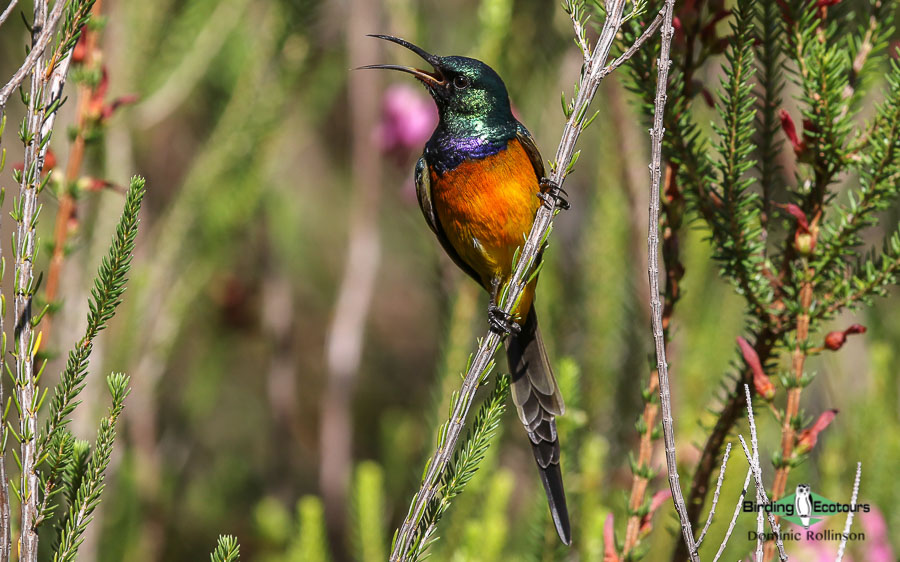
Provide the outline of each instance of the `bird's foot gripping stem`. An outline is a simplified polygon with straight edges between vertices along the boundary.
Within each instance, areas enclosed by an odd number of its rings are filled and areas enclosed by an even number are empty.
[[[570,205],[566,197],[568,194],[554,181],[546,177],[542,177],[539,182],[539,186],[541,190],[538,196],[549,209],[555,207],[559,209],[566,210],[570,209]]]
[[[521,326],[516,322],[512,314],[507,313],[491,302],[488,309],[488,320],[491,331],[500,334],[507,334],[514,333],[518,334],[521,330]]]

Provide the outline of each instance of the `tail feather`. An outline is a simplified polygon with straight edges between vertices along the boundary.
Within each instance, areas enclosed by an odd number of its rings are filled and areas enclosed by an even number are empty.
[[[561,541],[567,545],[571,544],[571,532],[560,466],[560,448],[556,427],[555,416],[563,414],[565,408],[563,400],[549,363],[538,327],[535,313],[533,308],[529,313],[520,333],[511,335],[507,340],[506,346],[509,365],[512,375],[512,395],[520,418],[528,434],[555,526]]]

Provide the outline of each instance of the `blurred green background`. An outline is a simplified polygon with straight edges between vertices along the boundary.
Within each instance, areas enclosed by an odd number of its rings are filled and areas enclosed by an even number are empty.
[[[516,112],[550,158],[562,131],[559,91],[570,92],[582,62],[566,16],[556,3],[537,0],[351,0],[159,0],[152,2],[105,1],[102,49],[112,97],[137,93],[141,101],[118,111],[89,151],[84,173],[123,185],[132,173],[146,175],[149,185],[133,270],[123,309],[97,344],[84,401],[73,426],[78,437],[89,437],[106,406],[101,375],[113,369],[129,372],[133,383],[104,498],[81,552],[81,561],[205,560],[219,532],[238,535],[245,560],[383,560],[394,528],[405,513],[447,402],[478,336],[484,333],[486,298],[443,257],[415,202],[411,173],[434,119],[425,91],[401,74],[349,71],[362,63],[414,63],[413,54],[363,35],[391,32],[439,54],[463,54],[484,59],[504,77]],[[614,76],[604,82],[595,103],[601,115],[581,140],[582,158],[566,186],[574,209],[558,217],[536,303],[569,409],[560,423],[576,544],[570,552],[557,548],[525,436],[514,413],[507,412],[502,433],[470,487],[452,506],[433,551],[434,560],[601,560],[603,523],[610,512],[622,537],[638,415],[651,361],[646,272],[647,133],[628,95]],[[847,502],[857,460],[864,462],[861,497],[882,511],[853,525],[900,527],[900,490],[894,474],[900,454],[900,301],[896,292],[873,309],[835,320],[836,329],[858,320],[870,329],[838,352],[816,357],[808,365],[820,375],[803,396],[805,411],[841,410],[806,463],[790,475],[789,488],[802,481],[829,499]],[[687,481],[721,391],[719,383],[738,361],[734,343],[743,326],[741,302],[719,278],[701,230],[691,229],[683,236],[684,296],[675,313],[670,352],[680,461]],[[90,281],[122,205],[122,194],[110,190],[84,195],[79,202],[78,227],[65,268],[51,349],[67,350],[82,324]],[[677,524],[668,502],[656,516],[648,560],[668,560]],[[718,545],[746,466],[735,454],[710,539]],[[756,518],[744,515],[725,557],[745,557],[754,546],[745,538]],[[779,424],[762,410],[759,414],[763,458],[779,446]],[[64,162],[74,103],[65,105],[52,147]],[[0,36],[3,53],[21,53],[26,32],[13,21]],[[661,471],[649,491],[666,489],[663,455],[657,450],[652,464]],[[800,560],[818,560],[814,545],[790,545]],[[871,541],[850,545],[855,560],[870,560]],[[41,227],[49,240],[55,203],[49,200]],[[21,151],[11,134],[5,140],[13,162]],[[898,222],[896,207],[881,222],[888,231]],[[0,67],[9,75],[18,59],[4,55]],[[59,357],[47,369],[52,381],[63,363]],[[10,123],[18,123],[22,108],[11,107]],[[0,182],[9,190],[13,183],[8,168]]]

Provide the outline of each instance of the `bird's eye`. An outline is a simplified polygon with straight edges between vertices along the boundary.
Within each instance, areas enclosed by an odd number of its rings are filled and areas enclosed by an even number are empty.
[[[470,83],[469,78],[463,75],[459,75],[453,79],[453,83],[456,88],[461,90],[469,87]]]

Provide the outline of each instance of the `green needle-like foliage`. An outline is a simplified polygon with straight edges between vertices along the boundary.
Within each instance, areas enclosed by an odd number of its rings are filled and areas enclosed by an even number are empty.
[[[782,103],[782,93],[785,81],[783,69],[784,59],[784,22],[780,8],[776,2],[757,2],[757,23],[755,27],[755,34],[758,40],[756,47],[757,73],[759,95],[757,107],[757,130],[755,140],[758,149],[756,166],[759,174],[763,208],[761,220],[766,224],[771,213],[771,196],[776,188],[782,170],[778,158],[784,144],[778,111]]]
[[[218,539],[217,547],[210,555],[211,562],[239,562],[240,558],[240,547],[236,537],[229,535],[221,535]]]
[[[78,548],[83,540],[83,533],[92,518],[92,513],[100,500],[100,496],[104,488],[104,474],[109,462],[116,435],[117,422],[124,406],[124,401],[130,391],[128,387],[129,377],[120,373],[114,373],[106,379],[112,399],[112,405],[107,416],[101,419],[97,440],[87,468],[80,481],[74,502],[70,504],[68,512],[59,527],[60,534],[59,543],[53,558],[54,562],[69,562],[75,560]]]
[[[490,396],[485,400],[474,420],[473,425],[462,443],[457,449],[453,458],[443,476],[440,488],[435,498],[428,507],[418,527],[410,560],[420,560],[425,555],[429,545],[435,538],[436,526],[449,507],[454,497],[460,494],[476,472],[498,430],[509,392],[509,376],[502,375],[498,377]]]
[[[765,251],[759,218],[760,210],[759,195],[749,189],[755,181],[746,174],[756,164],[750,157],[756,147],[752,141],[756,99],[752,94],[753,60],[753,31],[754,3],[742,2],[735,6],[735,19],[731,26],[733,38],[731,47],[726,54],[725,73],[718,96],[717,110],[722,123],[712,125],[719,138],[715,148],[720,158],[710,162],[708,168],[716,171],[705,179],[709,185],[720,185],[718,192],[721,202],[712,213],[712,229],[716,238],[716,251],[714,256],[721,264],[723,273],[736,283],[738,292],[744,295],[759,315],[772,297],[764,283],[761,273]]]
[[[877,113],[871,127],[870,140],[859,153],[856,165],[860,172],[860,189],[849,192],[847,205],[835,206],[836,220],[826,223],[823,233],[823,249],[816,265],[819,270],[830,274],[830,283],[839,284],[843,279],[844,268],[842,259],[855,256],[857,249],[863,242],[860,235],[863,229],[874,225],[877,221],[877,213],[888,208],[900,193],[896,185],[900,175],[900,89],[900,65],[894,60],[887,76],[889,92],[886,99],[877,106]]]
[[[69,354],[66,366],[55,389],[50,403],[48,419],[38,441],[38,459],[46,459],[50,462],[43,475],[45,495],[41,518],[47,519],[53,510],[48,500],[56,488],[59,471],[68,463],[72,455],[60,454],[51,455],[48,449],[65,441],[60,436],[68,423],[68,417],[78,404],[77,398],[84,386],[88,363],[95,338],[113,316],[124,292],[138,228],[138,217],[145,192],[145,179],[135,176],[131,181],[126,197],[125,206],[107,255],[102,261],[92,289],[86,328],[84,335]]]

